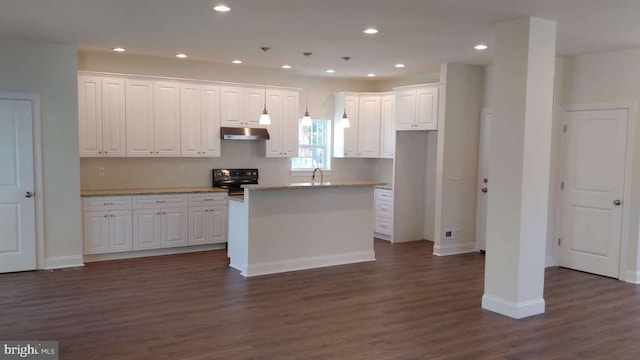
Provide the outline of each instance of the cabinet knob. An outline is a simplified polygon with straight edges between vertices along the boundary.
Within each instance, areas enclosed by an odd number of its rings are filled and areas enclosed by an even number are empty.
[[[109,217],[107,216],[109,215],[104,215],[105,218]]]
[[[150,153],[153,154],[155,152],[151,151]]]
[[[160,215],[162,213],[158,212],[157,211],[157,215]]]
[[[103,153],[108,154],[108,151],[106,151]]]
[[[102,151],[99,151],[99,154],[102,154]]]

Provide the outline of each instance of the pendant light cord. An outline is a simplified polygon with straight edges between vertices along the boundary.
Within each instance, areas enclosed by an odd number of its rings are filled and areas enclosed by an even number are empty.
[[[267,86],[265,81],[264,90],[264,111],[266,111],[267,95]],[[270,47],[261,47],[261,49],[264,53],[266,58],[267,51],[271,50],[270,49]],[[267,62],[268,64],[268,61]]]

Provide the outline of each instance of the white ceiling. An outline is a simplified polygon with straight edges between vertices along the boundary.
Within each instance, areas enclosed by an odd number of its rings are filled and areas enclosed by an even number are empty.
[[[227,0],[0,0],[0,37],[36,40],[75,44],[81,49],[105,51],[117,46],[126,47],[128,53],[172,57],[178,52],[185,52],[191,59],[224,63],[240,57],[245,65],[278,67],[284,63],[292,65],[296,71],[331,76],[342,76],[342,56],[350,56],[349,73],[353,76],[364,76],[371,71],[379,76],[392,77],[419,72],[430,65],[445,62],[489,64],[492,56],[493,26],[498,22],[529,15],[558,20],[558,54],[565,55],[640,47],[640,0]],[[232,9],[229,13],[213,13],[211,6],[225,1]],[[367,26],[374,26],[381,31],[372,37],[361,33]],[[491,48],[484,52],[475,51],[472,46],[481,42],[488,44]],[[308,72],[305,64],[304,51],[313,51]],[[258,48],[265,45],[274,48],[265,57]],[[392,66],[398,62],[406,63],[406,69],[397,69]],[[331,66],[338,71],[333,75],[323,72]]]

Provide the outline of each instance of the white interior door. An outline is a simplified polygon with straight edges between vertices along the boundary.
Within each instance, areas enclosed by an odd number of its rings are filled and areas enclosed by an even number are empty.
[[[33,119],[31,109],[31,101],[0,99],[0,272],[10,272],[32,270],[36,269],[35,236],[35,207],[33,195],[34,187],[33,142]]]
[[[610,277],[618,278],[622,222],[623,195],[625,171],[627,136],[628,110],[569,111],[564,114],[567,126],[566,137],[566,150],[560,249],[560,266]]]
[[[480,135],[478,173],[476,223],[476,246],[478,250],[486,250],[486,230],[488,193],[489,151],[490,137],[491,121],[492,115],[491,111],[485,109],[482,113],[481,120]]]

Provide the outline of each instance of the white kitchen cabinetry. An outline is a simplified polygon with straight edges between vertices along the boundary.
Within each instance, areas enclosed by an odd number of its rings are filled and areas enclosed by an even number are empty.
[[[358,157],[371,158],[376,158],[380,157],[381,102],[381,96],[377,95],[359,95],[358,128]]]
[[[181,157],[217,157],[221,156],[220,142],[220,91],[218,86],[211,86],[185,83],[181,85],[180,93],[181,153]]]
[[[375,194],[375,221],[374,234],[380,234],[389,237],[392,235],[393,229],[393,194],[392,190],[376,188],[374,192]]]
[[[396,139],[395,128],[395,94],[387,94],[382,96],[381,105],[381,124],[380,147],[380,158],[386,158],[393,159],[395,155],[395,143]]]
[[[86,75],[78,76],[78,99],[79,141],[80,147],[79,152],[81,157],[122,157],[126,155],[125,104],[125,98],[124,80],[117,78],[106,78]]]
[[[161,157],[180,157],[180,84],[175,82],[154,82],[153,105],[153,129],[154,145],[155,155]]]
[[[334,136],[334,157],[339,158],[358,158],[358,135],[359,113],[359,95],[354,93],[339,93],[335,95],[335,100]],[[350,124],[350,128],[345,128],[341,126],[341,121],[345,108]]]
[[[188,245],[187,230],[188,220],[186,195],[142,195],[133,197],[133,250],[138,250],[184,246]]]
[[[126,92],[125,101],[126,117],[127,157],[150,157],[155,156],[154,137],[154,116],[153,82],[145,80],[136,80],[126,80],[125,84]]]
[[[427,85],[423,86],[415,86],[396,89],[396,130],[437,130],[438,120],[439,87],[436,85]]]
[[[299,91],[269,89],[267,92],[267,106],[271,119],[271,125],[266,126],[270,136],[270,140],[266,141],[266,157],[296,157],[298,154],[298,127],[299,105]]]
[[[221,102],[221,126],[226,127],[241,127],[264,128],[265,125],[259,124],[259,119],[264,107],[264,88],[233,86],[225,86],[220,86]]]
[[[132,222],[131,197],[97,197],[83,200],[83,223],[84,245],[84,255],[130,251],[132,250]]]
[[[189,196],[189,218],[188,245],[196,245],[222,243],[226,242],[227,211],[226,194],[222,193],[216,194],[193,194]]]

